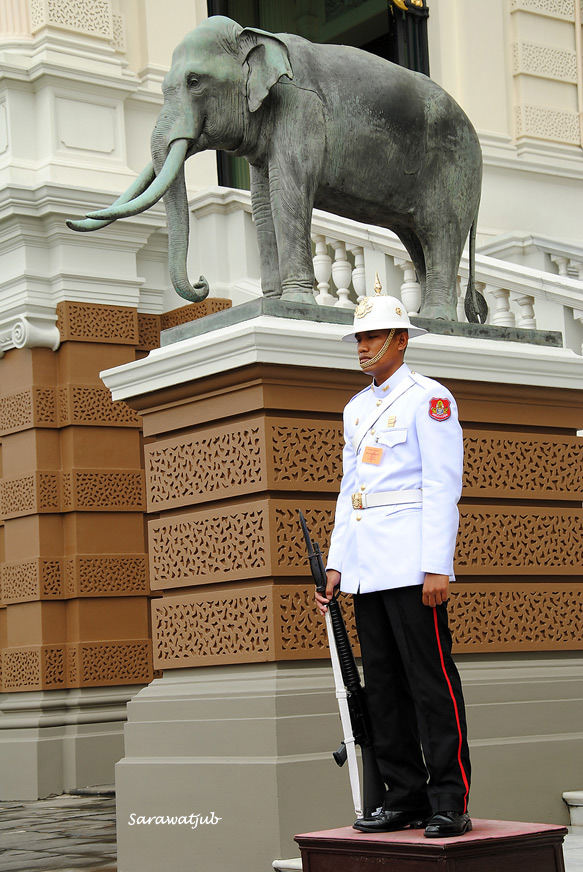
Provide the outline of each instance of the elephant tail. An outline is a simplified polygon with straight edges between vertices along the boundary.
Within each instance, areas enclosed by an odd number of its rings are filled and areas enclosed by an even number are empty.
[[[469,240],[469,275],[464,304],[464,308],[466,316],[469,322],[476,323],[485,323],[488,313],[488,305],[483,295],[475,288],[475,254],[477,222],[477,215],[471,226]]]

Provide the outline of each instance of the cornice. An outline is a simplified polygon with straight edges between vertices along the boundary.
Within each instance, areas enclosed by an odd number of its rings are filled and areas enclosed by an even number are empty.
[[[233,369],[258,363],[359,371],[353,348],[340,340],[346,326],[295,321],[267,316],[261,317],[154,350],[144,359],[102,372],[101,377],[115,400],[136,397]],[[583,359],[570,350],[502,341],[485,340],[430,334],[411,342],[407,354],[408,365],[427,375],[439,378],[538,385],[576,389],[583,389]]]

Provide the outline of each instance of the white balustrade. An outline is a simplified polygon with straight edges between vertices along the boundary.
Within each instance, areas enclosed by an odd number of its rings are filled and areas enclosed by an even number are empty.
[[[534,297],[530,295],[525,294],[523,295],[513,295],[513,298],[519,306],[521,311],[518,327],[525,329],[537,329],[534,307]]]
[[[356,246],[352,245],[349,249],[353,255],[354,259],[354,268],[352,272],[352,283],[357,300],[366,295],[366,285],[365,258],[363,246]]]
[[[555,255],[550,256],[551,261],[557,265],[559,275],[564,277],[568,276],[569,258],[565,256]]]
[[[554,260],[559,274],[480,254],[476,254],[475,279],[477,289],[487,287],[490,309],[489,324],[526,329],[561,329],[561,323],[571,328],[562,330],[564,343],[579,355],[583,338],[583,261],[579,249],[571,254],[567,249],[547,252]],[[386,291],[390,290],[395,265],[402,269],[403,281],[400,293],[405,307],[409,313],[418,311],[420,290],[408,252],[394,233],[386,229],[349,220],[330,213],[314,210],[312,220],[312,238],[315,246],[314,267],[317,284],[316,299],[318,303],[330,306],[352,306],[359,297],[372,294],[372,277],[377,269],[380,275],[386,265],[385,279],[381,276]],[[193,197],[190,207],[198,221],[215,220],[211,203],[216,201],[216,212],[239,209],[251,213],[249,192],[216,188],[201,192]],[[469,258],[466,250],[462,255],[457,285],[457,314],[460,321],[465,321],[464,296],[469,274]],[[238,289],[245,277],[226,275],[223,280],[215,266],[215,283]],[[201,246],[196,256],[197,269],[205,273],[205,249]],[[245,233],[255,233],[250,220],[244,224]],[[211,262],[221,264],[225,260],[210,254]],[[252,249],[255,239],[245,239],[246,248]],[[245,273],[258,284],[258,273]],[[200,239],[209,238],[201,233]]]
[[[319,305],[332,306],[336,304],[336,299],[330,292],[330,280],[332,273],[332,259],[328,252],[326,237],[320,234],[316,234],[313,238],[315,245],[315,255],[313,259],[315,277],[317,284],[318,293],[315,298]]]
[[[342,240],[331,240],[330,243],[335,253],[335,257],[332,267],[332,275],[337,291],[338,301],[334,304],[338,307],[352,309],[356,306],[349,300],[350,288],[349,288],[352,278],[352,267],[347,258],[346,245]]]
[[[491,294],[496,301],[496,309],[490,320],[490,323],[497,326],[510,327],[515,327],[516,321],[514,313],[510,309],[510,292],[502,288],[491,289]],[[476,282],[476,287],[482,283]]]
[[[416,271],[412,261],[405,259],[396,257],[393,258],[395,265],[403,271],[404,275],[404,281],[401,285],[400,290],[401,299],[407,312],[410,316],[418,314],[421,304],[421,287],[417,279]]]

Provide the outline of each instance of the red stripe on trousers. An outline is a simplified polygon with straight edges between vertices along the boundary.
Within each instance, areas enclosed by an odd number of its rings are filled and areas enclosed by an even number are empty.
[[[466,790],[464,797],[464,805],[463,812],[467,812],[467,800],[469,792],[469,786],[466,774],[463,765],[461,757],[462,737],[462,733],[457,704],[449,677],[446,671],[441,643],[439,633],[436,607],[433,608],[434,617],[434,621],[436,636],[441,662],[442,670],[448,685],[450,695],[453,703],[459,739],[458,746],[458,761],[462,777]]]

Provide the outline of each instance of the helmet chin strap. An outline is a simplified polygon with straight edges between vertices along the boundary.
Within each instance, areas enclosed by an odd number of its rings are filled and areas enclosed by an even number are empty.
[[[372,366],[373,366],[383,357],[389,346],[395,333],[395,327],[389,333],[386,340],[381,348],[378,353],[368,360],[359,364],[364,371]]]

